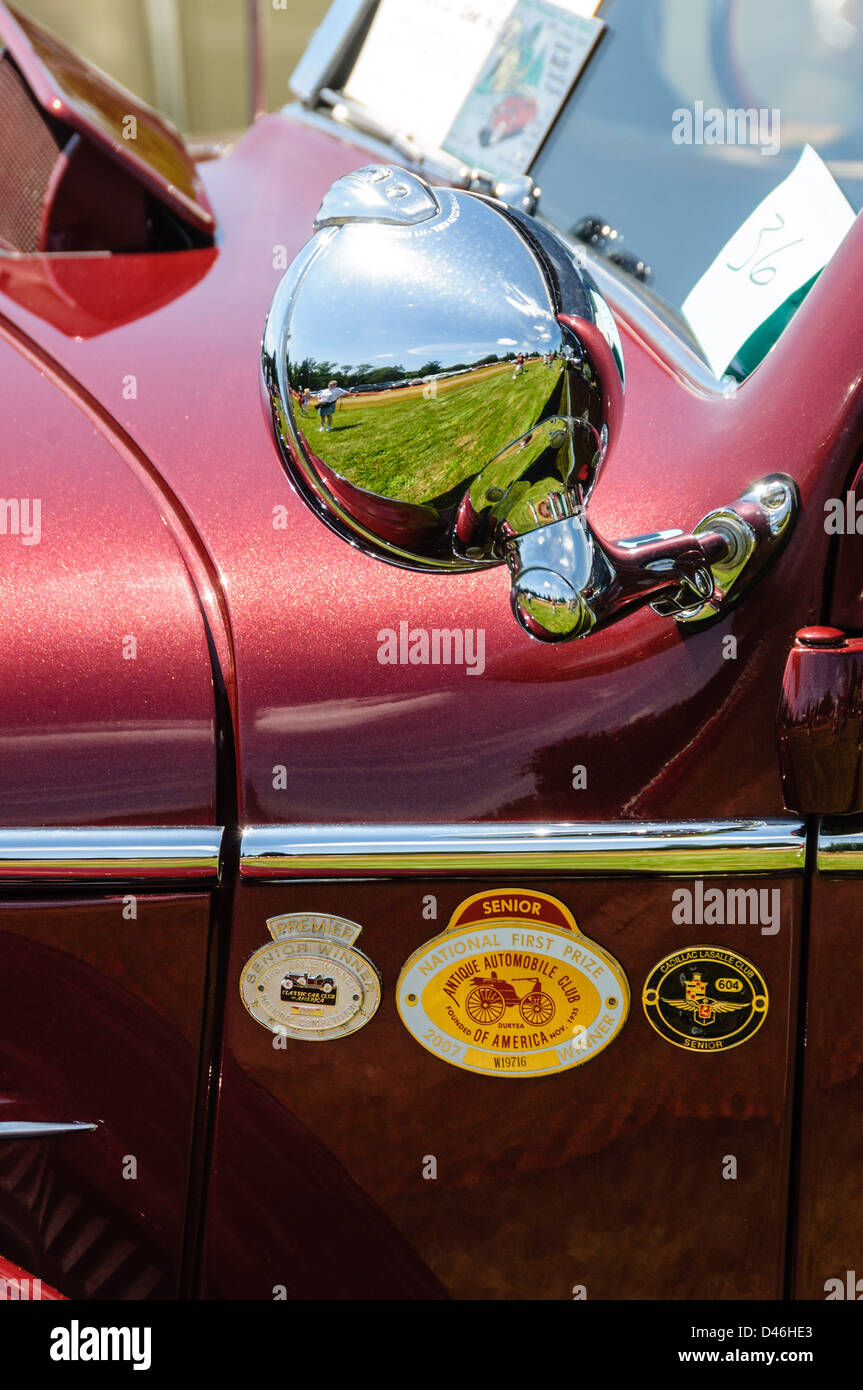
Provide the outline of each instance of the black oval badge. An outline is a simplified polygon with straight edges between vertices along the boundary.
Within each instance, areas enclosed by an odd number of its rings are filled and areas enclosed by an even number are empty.
[[[719,1051],[735,1047],[751,1038],[765,1020],[769,1002],[766,984],[758,969],[748,960],[725,948],[697,945],[667,956],[656,965],[645,983],[642,1000],[649,1023],[666,1041],[684,1049],[703,1052]]]

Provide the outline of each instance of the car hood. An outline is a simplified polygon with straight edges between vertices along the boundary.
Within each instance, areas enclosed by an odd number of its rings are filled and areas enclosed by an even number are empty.
[[[200,168],[222,233],[217,250],[93,259],[81,280],[89,329],[51,317],[9,269],[0,281],[1,311],[134,441],[188,521],[177,533],[207,612],[231,705],[238,751],[242,818],[253,823],[596,818],[778,814],[782,808],[773,742],[776,699],[792,631],[818,617],[827,544],[813,500],[843,477],[859,430],[863,331],[847,303],[859,260],[860,226],[855,228],[797,315],[800,322],[734,398],[698,391],[644,333],[621,320],[627,367],[627,401],[622,437],[590,504],[593,524],[608,536],[634,535],[677,524],[687,530],[709,509],[729,502],[759,475],[789,471],[801,487],[805,509],[792,545],[760,586],[759,608],[744,605],[711,630],[686,635],[647,609],[583,642],[550,648],[531,642],[511,621],[504,571],[458,576],[415,575],[372,560],[330,533],[292,491],[274,445],[259,393],[260,341],[266,314],[282,273],[309,236],[322,195],[336,178],[370,160],[360,146],[282,114],[262,119],[227,156]],[[380,633],[400,631],[413,629],[483,631],[483,668],[380,664]],[[816,379],[798,347],[827,310],[837,331]],[[722,651],[721,636],[728,633],[760,650],[744,691]],[[721,746],[708,733],[719,719],[738,743],[744,775],[731,775]],[[573,767],[594,768],[580,797],[573,796]],[[133,315],[123,306],[131,275],[138,290]],[[765,625],[766,602],[779,617]]]

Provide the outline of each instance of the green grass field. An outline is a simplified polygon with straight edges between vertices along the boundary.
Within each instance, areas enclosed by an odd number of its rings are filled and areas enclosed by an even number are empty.
[[[522,375],[513,381],[513,363],[505,363],[478,370],[469,376],[438,382],[436,398],[424,398],[422,387],[405,387],[375,395],[343,397],[337,406],[330,433],[318,433],[316,420],[308,419],[309,442],[325,462],[350,482],[376,494],[418,504],[432,502],[480,470],[509,442],[531,429],[542,414],[559,381],[560,364],[549,370],[541,361],[531,361]]]

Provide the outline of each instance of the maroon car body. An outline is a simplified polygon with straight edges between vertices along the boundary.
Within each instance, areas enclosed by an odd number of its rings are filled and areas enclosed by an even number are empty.
[[[823,767],[851,696],[841,656],[782,690],[797,631],[824,622],[863,633],[859,541],[826,534],[823,505],[853,485],[863,436],[863,226],[858,220],[764,363],[732,394],[710,389],[694,369],[692,351],[609,274],[603,286],[623,337],[628,379],[623,433],[592,500],[592,517],[606,536],[684,527],[772,471],[792,475],[802,504],[790,546],[736,607],[705,631],[685,632],[646,608],[583,642],[547,647],[526,640],[501,600],[501,574],[421,575],[378,563],[325,528],[290,486],[260,400],[261,330],[284,267],[305,243],[330,183],[370,159],[361,138],[287,112],[265,117],[197,175],[219,231],[214,245],[55,260],[39,251],[0,258],[0,381],[3,499],[42,499],[39,544],[8,527],[0,538],[2,898],[0,902],[0,1121],[96,1125],[53,1137],[0,1137],[0,1254],[69,1297],[344,1298],[569,1298],[579,1285],[593,1298],[824,1298],[825,1282],[859,1263],[863,1226],[856,1176],[863,1153],[863,968],[853,943],[860,888],[817,819],[833,805],[784,803],[777,728],[811,731]],[[471,892],[525,883],[526,872],[448,869],[260,871],[240,857],[242,827],[571,826],[752,825],[775,822],[809,844],[768,879],[724,863],[680,876],[545,868],[530,881],[569,905],[583,930],[619,959],[633,986],[633,1009],[620,1038],[586,1067],[518,1086],[448,1067],[419,1048],[400,1022],[392,996],[401,963],[434,932],[422,905],[433,894],[441,924]],[[333,912],[364,926],[362,945],[383,976],[383,1003],[370,1025],[336,1045],[278,1049],[242,1006],[237,983],[271,916]],[[659,958],[702,937],[751,957],[770,983],[771,1010],[755,1039],[718,1057],[694,1057],[657,1037],[640,1008],[640,987]],[[30,861],[13,832],[156,833],[188,827],[215,851],[166,867],[139,848],[111,878],[110,855]],[[693,880],[782,889],[780,930],[730,925],[682,929],[671,917],[673,887]],[[487,668],[470,682],[458,667],[379,665],[375,635],[407,618],[423,627],[484,627]],[[835,843],[854,841],[854,818],[841,823]],[[809,782],[796,739],[795,786]],[[437,1157],[437,1180],[422,1178],[427,1155]],[[588,767],[587,787],[573,787],[574,766]],[[721,1178],[727,1155],[736,1158],[736,1181]]]

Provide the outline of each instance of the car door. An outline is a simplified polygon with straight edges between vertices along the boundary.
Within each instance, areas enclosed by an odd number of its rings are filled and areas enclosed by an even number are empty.
[[[825,508],[836,554],[825,614],[830,624],[815,634],[799,634],[783,678],[782,729],[783,766],[789,799],[809,814],[815,850],[806,954],[805,1045],[801,1052],[798,1166],[796,1174],[795,1286],[798,1298],[859,1300],[863,1294],[860,1250],[863,1233],[855,1188],[863,1146],[860,1118],[861,1039],[853,1002],[859,990],[861,969],[854,934],[860,903],[860,748],[861,572],[857,503],[861,495],[861,476],[856,460],[847,486],[838,489]]]
[[[202,1229],[203,1277],[183,1284],[210,1297],[773,1297],[788,1287],[806,872],[813,867],[804,814],[785,807],[776,750],[777,710],[788,656],[800,628],[823,620],[831,541],[824,528],[824,500],[842,491],[860,442],[860,327],[851,293],[862,248],[855,226],[765,363],[734,393],[712,389],[690,350],[633,294],[594,266],[622,332],[627,371],[626,409],[619,444],[591,499],[591,519],[604,536],[631,536],[694,522],[773,471],[793,478],[802,503],[785,553],[716,624],[690,631],[645,609],[576,643],[533,644],[511,621],[504,570],[433,577],[382,564],[328,530],[292,487],[259,404],[259,337],[284,266],[304,246],[322,196],[335,178],[368,162],[368,151],[281,115],[259,123],[227,158],[203,167],[223,241],[196,288],[83,342],[40,318],[39,303],[22,293],[8,312],[107,413],[115,400],[118,359],[135,366],[151,407],[112,407],[201,547],[200,599],[208,615],[221,711],[219,798],[207,813],[167,757],[159,774],[177,791],[157,811],[169,824],[231,824],[223,842],[224,931],[215,935],[204,1019],[208,1062],[222,1038],[221,1065],[198,1110],[187,1248],[194,1256]],[[406,962],[433,943],[468,899],[551,897],[627,983],[630,1010],[612,1041],[582,1062],[545,1076],[479,1075],[430,1050],[405,1025],[397,1000]],[[243,1001],[251,963],[299,920],[338,921],[347,961],[366,957],[379,977],[380,1001],[371,1018],[334,1041],[274,1034]],[[682,1048],[654,1028],[641,1000],[656,967],[698,947],[730,954],[757,969],[769,1002],[759,1027],[735,1047]],[[381,663],[381,633],[399,636],[406,631],[483,633],[483,663]],[[126,272],[116,256],[89,270],[89,300],[112,301]],[[232,741],[237,745],[239,807],[229,808]],[[506,1018],[513,1021],[529,986],[518,979]],[[142,280],[158,283],[158,258],[140,258]],[[317,972],[313,1008],[328,1009],[323,971]],[[681,998],[701,967],[679,963]],[[275,988],[298,1000],[287,966]],[[817,372],[805,347],[820,343]]]
[[[0,1253],[69,1297],[142,1298],[175,1296],[180,1286],[189,1174],[196,1131],[199,1052],[206,1001],[212,889],[218,877],[220,835],[216,819],[215,706],[206,631],[186,564],[166,524],[168,508],[154,500],[144,464],[117,435],[84,390],[4,319],[0,325],[3,496],[0,553],[2,697],[2,811],[0,815]]]
[[[620,311],[628,373],[624,432],[590,507],[602,535],[630,535],[693,522],[770,472],[788,473],[800,488],[801,508],[786,552],[717,624],[691,632],[646,610],[570,646],[529,644],[512,622],[500,573],[437,577],[403,573],[345,545],[286,492],[292,545],[290,604],[258,602],[254,621],[269,655],[259,661],[250,624],[240,682],[245,829],[228,973],[224,1067],[211,1191],[205,1286],[208,1295],[261,1297],[776,1298],[790,1291],[789,1239],[797,1216],[792,1176],[807,870],[806,820],[784,806],[775,738],[783,672],[798,629],[823,620],[829,547],[823,506],[849,472],[860,429],[860,330],[843,306],[844,285],[860,253],[859,223],[772,354],[732,398],[695,386],[682,353],[662,356],[645,320]],[[627,978],[632,1007],[610,1045],[553,1075],[481,1074],[406,1022],[405,964],[432,957],[472,899],[529,899],[548,895]],[[381,974],[381,1001],[372,1018],[347,1036],[310,1042],[292,1032],[290,974],[281,981],[285,1035],[254,1006],[256,989],[274,1000],[265,968],[288,933],[336,918],[362,928],[356,943]],[[382,634],[403,624],[412,632],[458,627],[484,631],[485,669],[377,660]],[[655,1001],[668,977],[676,982],[678,1018],[707,994],[702,1032],[657,1028]],[[827,315],[837,332],[816,383],[807,377],[800,349]],[[757,1028],[725,1026],[747,967],[758,977]],[[483,975],[500,964],[489,945]]]

